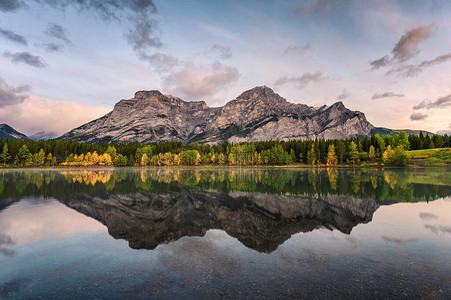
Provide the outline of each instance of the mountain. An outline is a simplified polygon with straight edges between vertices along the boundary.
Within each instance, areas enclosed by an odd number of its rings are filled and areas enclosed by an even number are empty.
[[[9,139],[24,140],[28,140],[29,138],[25,135],[15,130],[15,129],[8,125],[3,123],[4,124],[0,124],[0,139]]]
[[[59,135],[57,134],[52,132],[40,131],[30,136],[29,138],[35,141],[43,140],[47,140],[56,138]]]
[[[119,101],[111,112],[100,118],[92,121],[72,130],[59,138],[90,143],[127,142],[138,142],[142,143],[168,141],[179,141],[185,144],[193,142],[214,144],[224,141],[234,143],[273,140],[308,139],[321,138],[326,139],[362,136],[368,136],[374,127],[366,119],[363,113],[347,109],[341,101],[329,106],[324,106],[317,108],[301,104],[290,103],[265,85],[244,92],[234,100],[227,103],[222,107],[209,107],[204,101],[194,102],[188,102],[176,97],[165,95],[158,91],[138,91],[132,99]]]
[[[295,233],[312,231],[321,228],[336,229],[348,235],[356,225],[370,222],[379,206],[373,198],[360,198],[343,195],[279,195],[260,193],[236,192],[227,193],[216,190],[207,191],[181,191],[177,193],[161,194],[144,192],[121,194],[110,193],[92,195],[87,193],[62,197],[57,200],[77,211],[97,220],[107,226],[109,234],[116,239],[126,239],[132,249],[155,249],[158,245],[177,240],[185,236],[204,236],[209,229],[222,229],[229,235],[236,238],[247,247],[260,252],[270,253],[275,250]]]
[[[381,127],[374,127],[370,134],[373,135],[377,134],[382,135],[392,135],[398,134],[402,132],[404,132],[408,135],[410,135],[419,136],[420,132],[423,132],[424,135],[428,134],[429,136],[433,135],[433,133],[427,131],[421,130],[402,129],[396,130],[398,129],[392,129]]]

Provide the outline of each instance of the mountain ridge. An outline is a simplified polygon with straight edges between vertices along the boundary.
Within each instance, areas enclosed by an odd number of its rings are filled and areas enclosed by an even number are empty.
[[[291,103],[266,86],[259,86],[241,93],[238,97],[228,102],[223,107],[210,107],[203,101],[185,101],[177,97],[162,94],[159,90],[137,91],[132,99],[123,99],[116,103],[112,111],[97,119],[82,125],[66,133],[58,138],[90,143],[133,142],[146,143],[150,142],[179,141],[185,144],[195,142],[213,144],[225,141],[233,143],[278,140],[325,138],[323,139],[369,136],[374,127],[361,111],[352,111],[346,108],[342,102],[337,102],[330,106],[324,106],[317,108],[302,104]]]
[[[8,139],[25,140],[29,140],[30,138],[24,134],[19,132],[7,124],[6,123],[2,123],[1,125],[0,123],[0,139]]]

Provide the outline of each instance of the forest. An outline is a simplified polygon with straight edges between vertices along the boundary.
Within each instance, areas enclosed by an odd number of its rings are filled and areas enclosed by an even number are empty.
[[[201,145],[196,143],[184,145],[180,142],[163,142],[146,144],[132,143],[102,144],[90,144],[61,140],[36,141],[24,140],[0,140],[0,162],[3,166],[24,167],[57,166],[133,166],[224,165],[233,166],[305,164],[310,165],[375,165],[379,164],[390,165],[405,165],[409,163],[409,157],[405,151],[410,150],[430,149],[451,147],[451,137],[447,135],[424,135],[421,131],[418,136],[402,134],[381,136],[377,134],[371,137],[327,140],[305,140],[271,141],[236,144],[223,143],[216,145]]]

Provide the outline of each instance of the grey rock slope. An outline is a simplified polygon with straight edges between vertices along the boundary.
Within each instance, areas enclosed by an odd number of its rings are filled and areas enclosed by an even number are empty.
[[[19,132],[15,130],[15,129],[8,125],[3,123],[4,124],[0,124],[0,139],[10,139],[23,140],[27,140],[29,139],[26,135]]]
[[[320,138],[324,139],[343,138],[369,135],[373,127],[366,119],[363,113],[347,109],[341,101],[329,106],[324,106],[316,108],[301,104],[290,103],[266,86],[254,88],[245,92],[222,107],[212,108],[202,101],[196,102],[188,102],[172,96],[164,95],[158,91],[138,91],[132,99],[119,101],[111,112],[100,118],[78,127],[63,135],[60,139],[68,139],[76,141],[92,143],[109,142],[142,142],[179,141],[185,143],[196,142],[212,144],[227,141],[232,143],[274,140],[307,139]]]

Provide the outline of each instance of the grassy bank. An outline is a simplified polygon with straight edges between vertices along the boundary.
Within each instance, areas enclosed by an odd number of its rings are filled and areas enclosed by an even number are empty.
[[[435,149],[429,149],[417,150],[407,151],[407,154],[414,164],[417,164],[427,166],[438,166],[451,165],[451,148],[437,148]]]

